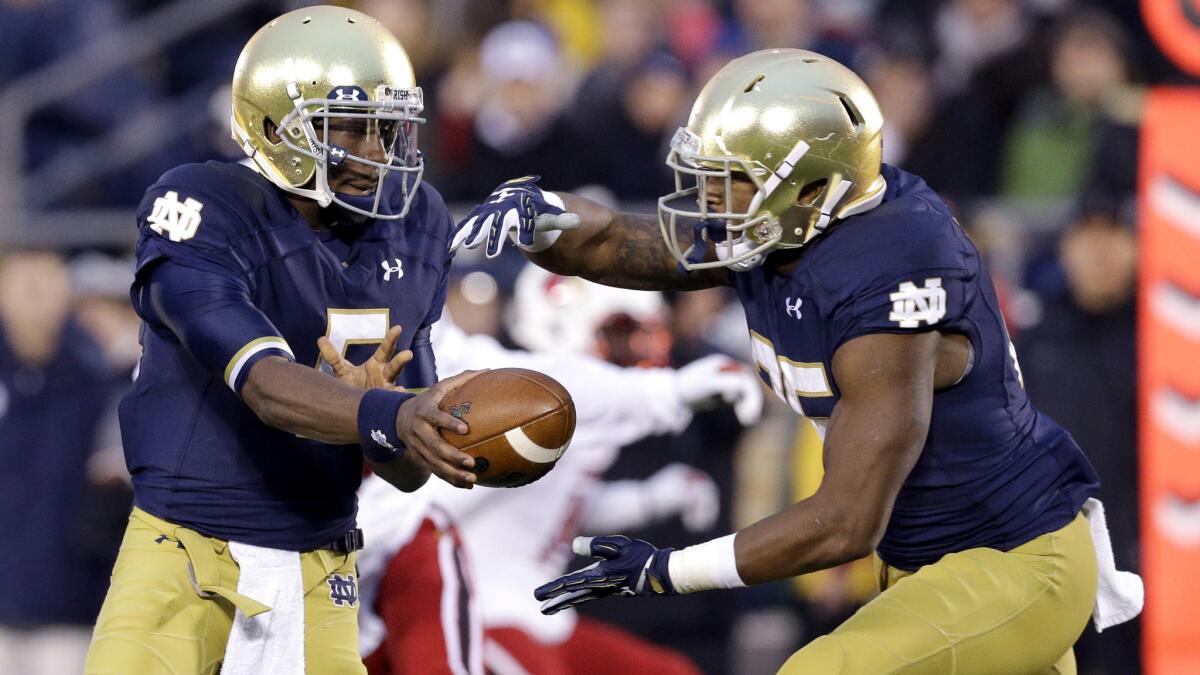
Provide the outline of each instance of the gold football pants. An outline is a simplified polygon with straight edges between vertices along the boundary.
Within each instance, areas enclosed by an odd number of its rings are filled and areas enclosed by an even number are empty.
[[[131,515],[89,649],[85,670],[88,675],[215,675],[219,671],[237,607],[250,616],[265,610],[264,606],[236,591],[240,571],[225,542],[160,519],[136,508]],[[304,650],[307,673],[366,675],[358,652],[357,599],[335,601],[329,579],[336,574],[342,579],[355,575],[355,556],[324,550],[300,553],[304,595]],[[339,594],[346,590],[339,584]]]
[[[1091,614],[1096,594],[1096,560],[1087,521],[1081,513],[1068,525],[1006,552],[981,547],[951,554],[912,573],[877,564],[882,592],[830,634],[818,638],[789,658],[778,673],[788,675],[978,675],[1076,675],[1073,646]]]

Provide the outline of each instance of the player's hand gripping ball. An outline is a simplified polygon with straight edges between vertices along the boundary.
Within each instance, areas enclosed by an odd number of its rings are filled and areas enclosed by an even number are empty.
[[[439,405],[442,410],[466,422],[470,430],[465,436],[444,429],[440,431],[445,440],[474,458],[478,485],[493,487],[516,487],[535,481],[550,471],[566,449],[573,435],[576,419],[574,404],[568,391],[555,380],[539,372],[516,368],[503,368],[483,372],[449,394]]]

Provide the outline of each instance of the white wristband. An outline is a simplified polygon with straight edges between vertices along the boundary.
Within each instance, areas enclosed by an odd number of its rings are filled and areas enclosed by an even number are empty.
[[[744,583],[737,571],[734,544],[736,533],[673,552],[668,561],[668,570],[673,587],[677,593],[682,594],[714,589],[724,589],[744,587]]]
[[[550,229],[539,232],[536,228],[532,244],[528,246],[520,245],[516,232],[512,232],[513,239],[521,249],[530,252],[539,252],[547,249],[554,244],[562,233],[560,229]],[[541,194],[543,199],[549,204],[565,210],[565,204],[561,197],[555,193],[542,190]]]

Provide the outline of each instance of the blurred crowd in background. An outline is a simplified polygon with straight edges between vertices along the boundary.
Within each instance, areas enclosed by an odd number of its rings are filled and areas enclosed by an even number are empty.
[[[430,181],[460,215],[506,178],[538,173],[546,189],[575,190],[604,202],[643,212],[673,186],[662,159],[699,86],[731,57],[769,46],[818,50],[853,67],[871,85],[885,113],[884,160],[923,176],[950,204],[991,263],[1033,402],[1074,433],[1102,476],[1119,564],[1137,569],[1136,441],[1134,295],[1137,260],[1134,212],[1139,114],[1147,85],[1188,82],[1153,48],[1138,15],[1138,3],[1122,0],[366,0],[348,3],[386,23],[408,49],[427,102],[420,140]],[[237,54],[254,29],[299,3],[282,1],[0,0],[0,101],[37,100],[5,130],[20,146],[3,148],[11,174],[0,196],[0,400],[0,610],[0,648],[58,630],[87,633],[98,609],[129,505],[114,409],[137,363],[139,319],[127,305],[134,206],[158,175],[179,163],[241,157],[229,136],[229,81]],[[768,673],[798,646],[829,629],[870,596],[874,582],[868,563],[732,594],[705,594],[633,607],[600,603],[584,608],[688,654],[708,673]],[[622,455],[610,477],[643,476],[680,459],[711,473],[722,490],[722,519],[708,532],[686,532],[678,522],[639,534],[666,545],[686,545],[752,522],[813,490],[820,478],[820,443],[792,413],[776,408],[754,429],[741,430],[728,412],[703,414],[682,436],[654,439]],[[748,358],[745,329],[733,298],[714,290],[670,297],[671,359],[677,365],[717,351]],[[507,338],[504,308],[523,260],[518,253],[487,262],[472,252],[461,253],[448,307],[465,330]],[[1096,637],[1089,628],[1077,649],[1081,674],[1138,673],[1136,621]],[[60,211],[81,226],[60,237],[32,231],[33,215]],[[66,91],[55,81],[112,62]],[[163,23],[170,16],[171,35],[136,31]]]

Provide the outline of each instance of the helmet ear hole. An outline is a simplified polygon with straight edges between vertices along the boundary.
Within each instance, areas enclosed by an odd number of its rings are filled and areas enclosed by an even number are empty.
[[[262,124],[263,128],[263,137],[272,145],[278,145],[282,140],[279,135],[278,130],[278,126],[268,117],[264,115]]]
[[[817,202],[828,182],[828,178],[823,178],[810,182],[801,189],[797,196],[795,203],[798,206],[812,206]]]

